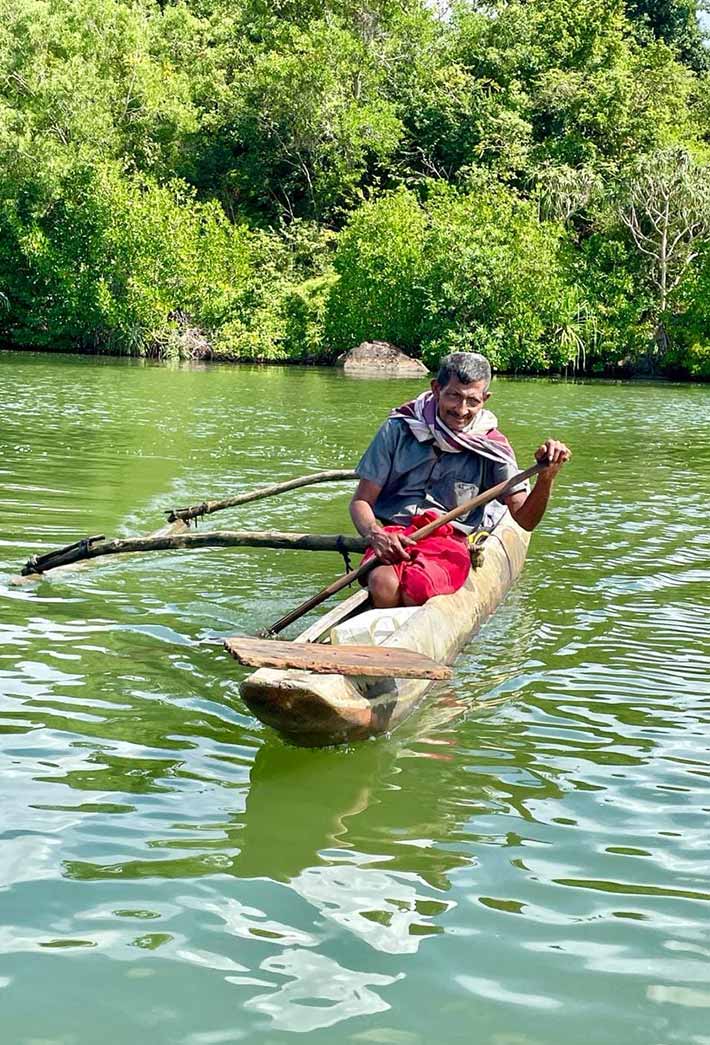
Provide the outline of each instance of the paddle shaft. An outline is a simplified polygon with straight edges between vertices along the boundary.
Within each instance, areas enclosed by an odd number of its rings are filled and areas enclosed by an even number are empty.
[[[431,534],[444,525],[499,497],[504,496],[515,486],[545,469],[548,464],[538,463],[502,482],[455,508],[415,531],[409,536],[412,541],[416,542]],[[333,582],[280,619],[266,631],[266,635],[275,635],[343,588],[364,577],[375,567],[382,564],[377,558],[373,557]]]

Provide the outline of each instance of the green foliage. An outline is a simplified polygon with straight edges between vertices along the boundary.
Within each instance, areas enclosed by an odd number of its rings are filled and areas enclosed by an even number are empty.
[[[494,365],[505,370],[540,370],[564,367],[578,356],[578,345],[562,335],[565,321],[577,315],[580,295],[570,286],[565,269],[562,227],[538,221],[536,208],[502,187],[479,177],[461,191],[435,183],[423,205],[412,192],[403,190],[361,208],[341,234],[334,266],[341,276],[331,295],[326,323],[327,338],[336,350],[349,348],[367,336],[388,340],[421,352],[428,365],[434,367],[445,352],[473,347],[489,355]]]
[[[178,139],[196,127],[196,112],[192,106],[188,72],[168,60],[162,32],[182,18],[178,12],[163,20],[151,0],[51,0],[0,0],[0,68],[3,72],[0,105],[0,153],[3,169],[12,179],[22,180],[41,171],[43,187],[51,193],[52,187],[68,173],[79,158],[121,159],[127,167],[157,173],[169,173],[175,160]]]
[[[421,355],[431,366],[452,347],[486,350],[499,369],[610,372],[661,363],[653,347],[662,331],[666,364],[676,372],[707,377],[708,228],[700,228],[663,292],[627,221],[629,201],[658,157],[670,157],[669,185],[690,156],[703,177],[710,150],[710,74],[692,0],[494,0],[486,5],[460,0],[445,14],[425,0],[0,0],[0,339],[12,345],[161,354],[209,353],[226,358],[326,361],[364,339],[383,338]]]
[[[416,349],[419,340],[424,297],[421,279],[426,231],[426,217],[415,196],[409,191],[402,189],[393,194],[364,205],[355,212],[351,221],[340,234],[334,265],[339,278],[329,299],[326,317],[326,340],[335,352],[350,349],[365,339],[378,339],[392,342],[406,349]]]
[[[565,266],[563,232],[558,224],[539,221],[535,207],[501,186],[476,179],[466,192],[440,188],[429,202],[430,230],[427,245],[427,312],[423,338],[426,360],[435,364],[442,353],[467,342],[489,355],[493,365],[502,370],[531,370],[561,369],[577,357],[571,342],[561,334],[564,327],[575,316],[579,299]]]
[[[254,360],[326,361],[331,356],[323,340],[325,308],[335,277],[331,267],[331,234],[308,222],[296,222],[278,233],[257,232],[251,234],[252,271],[230,314],[215,332],[215,354],[217,358]]]
[[[710,381],[710,343],[706,340],[683,344],[682,340],[677,340],[669,350],[666,362],[666,372],[673,376],[688,377],[698,380]]]
[[[359,201],[360,187],[388,162],[401,137],[401,125],[393,107],[382,94],[383,70],[361,39],[345,28],[326,20],[311,22],[306,30],[290,22],[266,22],[264,38],[254,40],[235,22],[234,37],[225,46],[234,64],[218,91],[213,93],[202,121],[202,130],[194,139],[193,177],[202,186],[221,195],[230,209],[243,208],[258,217],[275,213],[288,217],[326,218]]]
[[[630,154],[654,148],[681,133],[688,121],[687,104],[693,81],[692,73],[675,61],[672,51],[662,43],[638,42],[624,16],[621,0],[584,0],[572,5],[563,0],[512,0],[492,19],[463,7],[459,20],[458,49],[461,61],[475,74],[477,81],[489,85],[488,121],[477,147],[480,154],[495,164],[508,155],[523,127],[525,148],[517,147],[520,174],[529,176],[533,168],[546,161],[576,166],[592,164],[608,173],[609,164],[623,167]]]
[[[627,0],[626,6],[629,16],[643,27],[648,29],[655,37],[664,41],[677,50],[681,60],[700,73],[708,70],[708,57],[706,36],[701,30],[698,20],[699,5],[696,0]]]
[[[303,359],[313,362],[320,361],[324,362],[333,360],[333,353],[325,338],[325,322],[330,296],[337,278],[333,271],[308,279],[297,285],[284,296],[284,313],[285,317],[284,346],[288,359]]]
[[[710,376],[710,253],[706,245],[695,262],[682,286],[675,313],[670,320],[670,346],[668,351],[667,366],[672,373],[708,380]]]
[[[112,167],[77,170],[64,180],[61,193],[48,210],[23,215],[17,206],[7,204],[0,213],[0,287],[14,308],[0,315],[5,340],[35,347],[69,347],[122,352],[160,352],[161,343],[172,344],[170,336],[176,329],[175,313],[184,313],[195,323],[212,326],[231,309],[241,287],[249,281],[251,264],[248,234],[230,225],[215,203],[197,203],[189,190],[179,184],[162,186],[138,176],[128,178]]]
[[[645,356],[652,338],[653,330],[649,317],[652,309],[652,298],[644,279],[638,254],[629,242],[620,224],[615,221],[603,230],[596,232],[583,242],[576,265],[578,277],[593,310],[595,334],[586,344],[586,367],[593,373],[613,372],[620,366],[626,369]]]

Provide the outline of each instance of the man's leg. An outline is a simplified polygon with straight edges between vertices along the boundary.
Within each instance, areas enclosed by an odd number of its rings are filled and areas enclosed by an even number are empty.
[[[378,608],[390,608],[402,606],[402,600],[399,577],[394,567],[387,565],[383,565],[374,568],[368,575],[368,586],[373,607]]]

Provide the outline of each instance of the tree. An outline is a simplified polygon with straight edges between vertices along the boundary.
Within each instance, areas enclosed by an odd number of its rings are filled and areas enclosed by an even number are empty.
[[[279,18],[256,25],[244,25],[236,18],[229,24],[216,85],[202,81],[199,103],[203,111],[200,130],[192,142],[192,164],[184,173],[202,192],[219,195],[230,216],[247,215],[260,222],[306,217],[329,222],[361,200],[363,191],[387,165],[400,140],[403,127],[383,88],[385,74],[375,45],[364,40],[354,27],[332,19],[313,20],[304,26]]]
[[[0,162],[6,179],[41,178],[49,191],[55,177],[59,182],[74,166],[116,158],[132,170],[169,175],[176,158],[175,143],[196,127],[196,114],[192,105],[188,69],[179,68],[162,36],[166,21],[172,26],[174,47],[179,23],[191,20],[183,11],[172,11],[169,18],[161,16],[153,4],[143,0],[129,4],[116,0],[55,0],[51,3],[36,3],[31,0],[0,0]]]
[[[626,199],[619,208],[620,217],[630,231],[635,246],[643,257],[646,279],[655,292],[655,304],[652,311],[656,349],[662,361],[668,347],[666,316],[671,307],[672,295],[678,288],[704,242],[710,235],[710,168],[695,163],[687,150],[678,148],[657,151],[639,162]]]
[[[626,0],[626,6],[629,17],[637,20],[648,27],[656,37],[676,49],[682,61],[698,72],[707,71],[710,65],[707,38],[700,27],[698,17],[699,5],[696,0]]]
[[[414,193],[403,189],[365,204],[356,212],[340,234],[334,263],[339,279],[330,296],[326,318],[326,339],[335,351],[348,350],[364,339],[374,338],[395,342],[404,349],[416,350],[419,345],[424,300],[422,286],[423,257],[426,232],[426,216]]]
[[[474,349],[485,352],[500,370],[541,370],[564,367],[582,355],[583,302],[569,277],[564,256],[564,232],[557,222],[539,222],[535,205],[522,199],[484,172],[477,171],[460,190],[434,180],[427,183],[424,203],[406,188],[361,207],[341,233],[334,265],[340,277],[330,297],[327,318],[328,342],[336,349],[348,348],[367,337],[383,338],[420,353],[432,368],[449,351]],[[579,339],[570,335],[573,327],[581,334]]]
[[[543,163],[535,172],[535,180],[540,206],[541,216],[546,219],[568,221],[576,214],[584,209],[601,190],[602,180],[598,173],[589,167],[572,168],[564,164]]]
[[[490,16],[464,6],[455,23],[457,39],[454,55],[483,97],[475,106],[479,139],[472,143],[478,162],[484,162],[510,181],[506,168],[519,169],[519,184],[529,184],[539,166],[547,162],[600,171],[607,165],[622,169],[637,152],[648,152],[683,137],[689,130],[688,100],[696,85],[692,72],[676,60],[673,50],[662,41],[639,39],[624,12],[623,0],[580,0],[571,6],[567,0],[500,0]]]

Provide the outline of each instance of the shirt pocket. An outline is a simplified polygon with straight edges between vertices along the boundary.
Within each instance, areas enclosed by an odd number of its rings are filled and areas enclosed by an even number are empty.
[[[479,485],[457,481],[453,483],[454,506],[457,507],[472,499],[478,495],[479,491]]]

